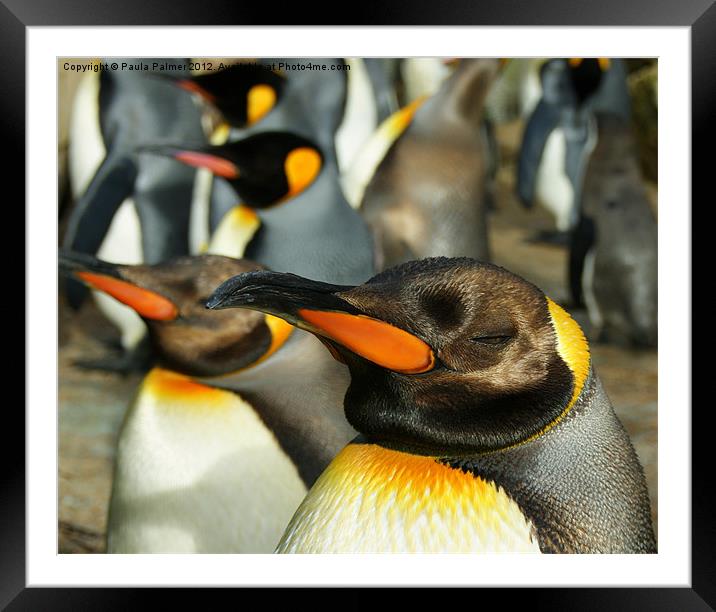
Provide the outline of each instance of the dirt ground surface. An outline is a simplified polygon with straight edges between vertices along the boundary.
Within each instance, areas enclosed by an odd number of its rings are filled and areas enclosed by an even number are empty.
[[[124,376],[103,372],[84,370],[75,366],[75,360],[104,356],[108,344],[117,341],[117,333],[88,299],[79,313],[72,312],[59,297],[59,528],[58,545],[60,553],[102,553],[105,549],[106,517],[110,493],[117,436],[125,410],[141,380],[140,374]],[[494,261],[540,286],[553,300],[567,306],[566,270],[567,254],[566,248],[529,241],[537,230],[553,228],[549,216],[539,209],[528,211],[519,206],[514,194],[514,162],[522,128],[519,122],[499,127],[497,134],[502,156],[497,179],[496,209],[491,216],[491,245]],[[618,415],[627,429],[645,469],[652,502],[652,512],[656,528],[657,510],[657,351],[637,351],[592,342],[593,361]],[[572,311],[573,315],[589,333],[585,311]]]

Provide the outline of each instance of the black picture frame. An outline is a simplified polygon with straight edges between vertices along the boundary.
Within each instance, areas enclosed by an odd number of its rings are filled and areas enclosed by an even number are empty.
[[[65,3],[48,0],[1,0],[0,5],[0,49],[4,63],[0,72],[0,97],[3,146],[13,153],[5,165],[6,176],[20,176],[25,162],[25,121],[33,119],[25,115],[25,72],[26,28],[31,26],[170,25],[270,25],[282,24],[331,25],[338,15],[352,19],[354,25],[615,26],[683,26],[691,29],[692,91],[692,191],[706,193],[706,180],[712,173],[712,155],[699,156],[698,151],[709,151],[716,135],[709,123],[716,100],[716,11],[713,0],[682,0],[678,3],[648,0],[545,0],[526,2],[519,0],[459,1],[449,4],[419,0],[397,4],[364,1],[335,13],[322,6],[308,6],[298,3],[281,7],[280,12],[265,3],[241,3],[225,0],[197,3],[175,0],[141,1],[73,0]],[[710,411],[692,411],[692,579],[690,588],[653,588],[521,589],[510,595],[510,604],[561,610],[706,610],[716,608],[716,532],[711,494],[713,463],[708,442]],[[2,496],[3,519],[0,524],[0,605],[10,610],[122,609],[153,599],[146,589],[26,588],[25,515],[25,469],[24,438],[16,434],[20,446],[3,445]],[[375,601],[367,589],[354,596],[333,592],[336,602],[356,608]],[[21,411],[5,410],[5,432],[25,430]],[[312,600],[308,590],[290,590],[292,607]],[[177,593],[185,604],[205,601],[203,593]],[[25,201],[24,182],[16,181],[15,201]],[[164,600],[171,594],[159,589],[152,594]],[[690,405],[669,409],[690,410]]]

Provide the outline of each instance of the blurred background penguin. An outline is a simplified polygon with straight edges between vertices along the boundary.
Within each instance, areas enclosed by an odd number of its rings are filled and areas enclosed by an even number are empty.
[[[651,59],[589,58],[187,58],[121,60],[139,70],[93,71],[80,77],[60,64],[59,246],[65,246],[64,273],[84,283],[63,284],[59,299],[59,552],[106,552],[110,498],[115,495],[109,524],[116,550],[268,551],[279,524],[352,432],[340,414],[323,409],[340,401],[348,380],[344,370],[309,333],[294,329],[264,360],[267,334],[250,334],[210,358],[216,362],[252,364],[225,377],[201,376],[202,356],[182,344],[191,330],[202,346],[217,334],[211,312],[189,331],[181,317],[163,324],[161,341],[149,340],[137,307],[76,275],[81,266],[97,267],[151,285],[180,260],[189,257],[173,289],[188,297],[178,310],[199,308],[192,286],[222,281],[218,258],[249,258],[236,264],[293,273],[325,283],[361,285],[377,272],[395,264],[434,255],[468,256],[500,265],[532,282],[568,310],[588,334],[595,366],[645,469],[655,527],[657,523],[656,417],[657,413],[657,60]],[[165,520],[152,544],[152,509],[143,515],[131,497],[147,481],[131,479],[133,460],[166,434],[174,445],[193,428],[189,417],[176,429],[151,432],[137,415],[147,399],[156,361],[166,368],[166,348],[181,346],[182,364],[167,369],[206,390],[248,404],[256,437],[276,456],[275,486],[286,485],[286,494],[258,531],[238,530],[233,541],[226,538],[227,522],[190,523],[191,508],[202,508],[200,488],[172,497],[174,525],[186,524],[199,545],[186,544]],[[213,499],[240,502],[233,492],[272,475],[249,461],[234,475],[230,469],[197,475],[196,484],[211,482]],[[210,436],[195,436],[185,457],[207,467],[218,448],[228,458],[235,429],[215,427],[212,414],[204,414],[202,432],[215,430],[222,443],[212,450]],[[171,451],[158,462],[154,494],[173,478]],[[82,299],[86,284],[97,289],[98,301]]]

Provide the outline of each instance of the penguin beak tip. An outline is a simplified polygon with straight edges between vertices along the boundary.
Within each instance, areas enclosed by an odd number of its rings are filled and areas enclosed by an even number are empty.
[[[216,293],[214,293],[207,301],[205,304],[205,308],[209,310],[216,310],[220,309],[224,306],[225,298],[224,296]]]

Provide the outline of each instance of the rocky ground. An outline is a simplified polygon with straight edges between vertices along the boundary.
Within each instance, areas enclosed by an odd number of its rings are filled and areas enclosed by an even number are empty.
[[[117,335],[89,300],[79,313],[71,312],[60,297],[59,308],[60,335],[59,357],[59,553],[104,553],[104,538],[117,434],[126,408],[141,379],[139,375],[125,376],[80,369],[74,365],[74,361],[104,355],[107,344],[116,341]],[[566,304],[566,250],[562,247],[530,242],[536,230],[552,228],[549,217],[539,210],[524,211],[514,197],[514,156],[522,125],[512,124],[498,129],[502,158],[497,187],[497,209],[492,213],[491,246],[495,262],[525,277],[545,290],[555,301]],[[592,343],[594,363],[619,416],[628,430],[645,469],[652,501],[652,510],[655,521],[657,517],[657,351],[630,351],[619,347]],[[587,328],[584,312],[577,311],[572,314]]]

